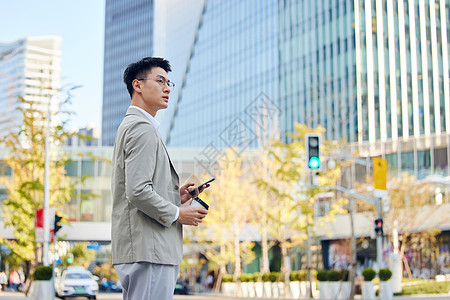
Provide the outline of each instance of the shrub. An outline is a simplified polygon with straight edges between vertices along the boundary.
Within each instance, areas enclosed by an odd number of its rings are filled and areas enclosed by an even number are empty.
[[[299,271],[292,271],[289,276],[290,281],[299,281],[298,276]]]
[[[345,281],[349,281],[349,270],[345,269],[344,269],[340,271],[339,274],[340,280]]]
[[[242,273],[239,278],[240,281],[243,282],[253,282],[257,280],[259,274],[257,273],[252,274],[248,273]]]
[[[52,266],[44,266],[43,265],[36,267],[36,268],[33,274],[33,279],[36,280],[50,280],[52,277]]]
[[[224,276],[223,274],[222,282],[232,282],[233,280],[233,276],[229,274],[225,274]]]
[[[340,275],[338,271],[334,270],[330,270],[328,273],[328,280],[331,281],[339,281],[340,279]]]
[[[280,275],[280,272],[271,272],[269,275],[269,280],[272,282],[276,282]]]
[[[271,274],[268,273],[266,273],[262,275],[262,281],[267,282],[271,281],[270,280],[269,275]]]
[[[307,270],[299,270],[297,274],[297,277],[299,281],[307,281]],[[311,277],[312,275],[312,271],[314,270],[311,270]]]
[[[239,281],[242,282],[248,282],[249,280],[249,274],[243,273],[239,276]]]
[[[381,281],[387,281],[391,278],[392,274],[392,272],[387,268],[383,269],[380,269],[378,274]]]
[[[364,278],[364,281],[371,281],[375,278],[376,274],[376,271],[374,269],[370,268],[367,268],[363,270],[362,274]]]
[[[311,279],[313,280],[317,279],[318,271],[314,269],[312,269],[311,272]]]
[[[317,280],[320,281],[326,281],[330,280],[328,278],[329,271],[327,270],[319,270],[317,273]]]

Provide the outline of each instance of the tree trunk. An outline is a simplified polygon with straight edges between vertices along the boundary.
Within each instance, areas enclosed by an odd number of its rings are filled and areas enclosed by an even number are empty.
[[[241,274],[241,266],[240,249],[240,245],[239,234],[240,234],[239,230],[239,226],[237,221],[235,217],[234,228],[234,240],[235,260],[235,264],[234,277],[233,275],[234,281],[238,281],[239,278]]]
[[[226,268],[225,264],[220,264],[219,273],[213,289],[213,290],[215,293],[219,293],[223,277],[224,274],[226,274]],[[221,246],[221,252],[221,253],[225,251],[223,250],[224,246]]]
[[[268,235],[266,227],[265,229],[264,227],[261,233],[261,244],[262,250],[261,248],[262,254],[262,266],[260,272],[261,275],[270,272],[269,265],[268,250],[269,252],[268,245]]]
[[[287,250],[285,241],[284,241],[280,243],[282,259],[282,263],[281,272],[283,274],[284,282],[284,297],[286,298],[290,298],[289,279],[289,275],[290,267],[288,261],[288,252]]]

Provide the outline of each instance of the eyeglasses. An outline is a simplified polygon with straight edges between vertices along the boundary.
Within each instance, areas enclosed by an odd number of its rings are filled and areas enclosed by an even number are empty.
[[[157,76],[150,78],[141,78],[136,80],[145,80],[156,79],[156,80],[162,88],[164,85],[166,85],[171,88],[173,88],[175,85],[175,83],[174,83],[169,80],[168,80],[164,77],[160,75],[157,75]]]

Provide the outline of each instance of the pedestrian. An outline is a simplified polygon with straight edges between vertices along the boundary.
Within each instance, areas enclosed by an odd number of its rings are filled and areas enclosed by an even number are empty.
[[[117,131],[112,162],[112,196],[113,200],[112,217],[112,261],[123,287],[123,300],[139,300],[144,299],[167,300],[172,299],[182,257],[182,224],[197,226],[207,214],[207,210],[191,207],[192,199],[210,185],[203,186],[199,191],[196,187],[192,196],[189,192],[194,183],[188,183],[180,188],[178,175],[170,159],[165,145],[158,132],[159,123],[155,118],[157,111],[168,107],[169,95],[173,84],[169,79],[168,74],[171,70],[169,62],[161,58],[148,57],[129,65],[124,72],[124,80],[131,98],[131,105]]]
[[[11,270],[9,277],[9,283],[11,287],[14,291],[18,291],[18,287],[21,282],[20,279],[18,272],[14,269]]]
[[[6,273],[2,270],[0,273],[0,280],[1,290],[4,291],[5,291],[6,286],[8,279]]]

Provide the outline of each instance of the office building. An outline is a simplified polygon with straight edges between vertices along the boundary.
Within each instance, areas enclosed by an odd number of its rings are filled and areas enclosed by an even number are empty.
[[[10,43],[0,43],[0,138],[11,132],[19,132],[22,121],[21,113],[16,109],[18,106],[18,97],[21,96],[26,100],[35,102],[35,108],[47,114],[48,101],[50,101],[50,110],[53,116],[59,109],[59,101],[58,90],[60,89],[61,55],[61,38],[57,36],[42,36],[40,37],[30,37]],[[58,121],[56,118],[51,118],[51,125],[56,125]]]
[[[203,9],[199,11],[195,35],[191,42],[189,61],[182,67],[184,71],[182,82],[177,82],[179,90],[175,99],[170,99],[174,109],[164,118],[162,128],[168,125],[167,142],[169,146],[213,147],[227,147],[235,143],[230,130],[241,129],[239,135],[245,135],[248,146],[256,146],[255,136],[259,126],[248,110],[254,105],[267,100],[278,113],[282,133],[292,132],[294,121],[313,127],[320,125],[326,129],[325,138],[349,142],[363,156],[386,156],[394,168],[408,170],[422,176],[435,172],[448,173],[450,121],[448,50],[448,27],[450,0],[436,0],[384,1],[378,0],[332,1],[268,1],[205,1]],[[168,15],[166,23],[177,22]]]
[[[101,141],[100,136],[101,132],[99,128],[94,125],[96,124],[89,124],[85,127],[71,130],[71,136],[67,138],[64,144],[69,147],[85,147],[83,146],[92,147],[100,146]]]
[[[109,146],[113,145],[117,129],[130,103],[130,97],[123,82],[123,73],[127,65],[144,57],[152,56],[153,50],[153,23],[154,0],[132,0],[128,1],[118,0],[107,0],[105,10],[105,31],[104,54],[104,72],[103,95],[102,122],[102,145]]]

